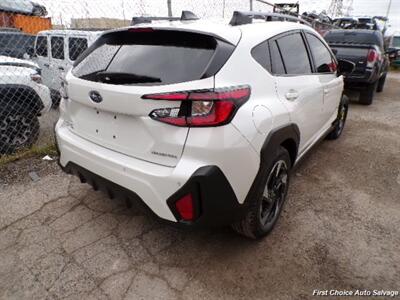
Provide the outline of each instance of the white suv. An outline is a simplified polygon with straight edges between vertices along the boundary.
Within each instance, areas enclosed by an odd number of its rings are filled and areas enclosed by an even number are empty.
[[[198,21],[181,21],[141,25],[107,32],[76,62],[73,70],[66,76],[61,107],[61,117],[56,127],[61,166],[67,172],[79,176],[82,181],[108,193],[110,197],[121,196],[130,199],[140,199],[157,215],[163,219],[190,226],[207,226],[232,224],[237,231],[252,238],[262,237],[272,229],[282,209],[288,189],[290,169],[316,142],[327,135],[335,139],[341,134],[346,117],[348,105],[342,96],[343,80],[337,69],[338,64],[330,49],[317,32],[307,26],[291,22],[261,22],[250,24],[254,16],[247,13],[237,13],[230,25]],[[343,70],[350,65],[343,61]]]
[[[40,125],[38,116],[48,111],[51,106],[50,89],[42,84],[39,66],[31,61],[13,58],[4,56],[0,56],[0,156],[3,154],[10,154],[16,151],[32,146],[38,138]]]

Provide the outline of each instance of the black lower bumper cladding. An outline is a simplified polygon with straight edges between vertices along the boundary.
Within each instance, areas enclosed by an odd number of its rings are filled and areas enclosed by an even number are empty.
[[[232,188],[222,171],[217,166],[207,166],[199,169],[191,176],[187,183],[166,201],[169,207],[177,220],[177,224],[186,227],[208,227],[229,225],[243,217],[244,211],[244,205],[240,205]],[[134,191],[129,190],[73,163],[68,163],[67,166],[62,168],[66,173],[75,175],[79,177],[82,183],[88,183],[96,190],[104,191],[111,199],[116,198],[121,198],[141,205],[146,207],[154,214]],[[193,222],[181,221],[175,206],[175,202],[189,193],[192,194],[195,210],[195,218]]]

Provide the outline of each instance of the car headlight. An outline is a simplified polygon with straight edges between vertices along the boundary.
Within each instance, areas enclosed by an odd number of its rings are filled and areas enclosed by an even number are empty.
[[[40,74],[36,73],[30,75],[32,81],[37,82],[35,83],[41,84],[42,82],[42,78]]]
[[[400,56],[400,50],[397,51],[397,56]]]

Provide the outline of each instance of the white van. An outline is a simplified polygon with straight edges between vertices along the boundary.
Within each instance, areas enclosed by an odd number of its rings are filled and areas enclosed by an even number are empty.
[[[61,86],[61,79],[64,73],[66,73],[72,67],[74,62],[82,52],[86,50],[98,38],[102,31],[89,31],[67,30],[46,30],[38,33],[35,43],[35,59],[41,69],[43,83],[50,88],[52,95],[53,103],[57,103],[60,98],[59,90]]]

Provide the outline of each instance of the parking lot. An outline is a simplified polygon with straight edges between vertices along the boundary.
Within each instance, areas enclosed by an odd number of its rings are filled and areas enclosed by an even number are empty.
[[[5,299],[197,299],[310,299],[314,289],[364,289],[393,290],[399,288],[400,276],[400,213],[400,73],[390,73],[385,91],[377,96],[372,106],[362,106],[353,101],[344,135],[337,141],[324,141],[313,150],[294,172],[287,205],[277,226],[270,236],[258,242],[242,238],[227,228],[196,231],[183,231],[161,223],[137,207],[127,208],[124,202],[110,199],[60,171],[56,163],[33,159],[15,162],[0,168],[0,298]],[[34,183],[28,174],[34,170],[41,178]]]

